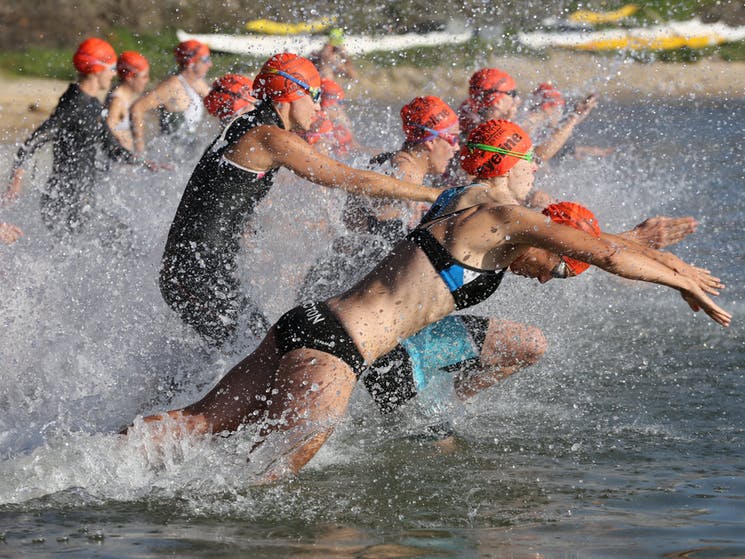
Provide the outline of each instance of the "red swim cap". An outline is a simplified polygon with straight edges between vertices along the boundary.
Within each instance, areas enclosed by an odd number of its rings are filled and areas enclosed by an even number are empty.
[[[331,79],[327,78],[322,78],[320,87],[322,91],[321,102],[321,108],[335,105],[345,98],[345,94],[344,91],[338,83]]]
[[[511,121],[503,120],[489,120],[475,128],[468,136],[468,141],[461,149],[460,159],[462,168],[470,175],[483,179],[504,175],[522,158],[517,155],[525,155],[532,149],[532,143],[528,134],[519,126]],[[473,144],[480,144],[512,152],[512,154],[497,153],[473,146]]]
[[[513,78],[507,73],[497,68],[484,68],[474,73],[469,80],[469,96],[475,103],[478,109],[483,109],[492,106],[505,94],[516,89],[516,84]]]
[[[115,50],[107,41],[93,37],[85,40],[79,45],[77,50],[73,56],[73,62],[74,66],[79,73],[86,74],[90,74],[100,72],[117,63],[117,58]]]
[[[123,80],[128,77],[133,77],[145,72],[149,69],[149,62],[144,56],[137,52],[133,51],[125,51],[119,55],[117,62],[117,71],[119,78]]]
[[[565,105],[565,101],[560,91],[552,84],[548,82],[544,82],[539,84],[533,92],[533,105],[538,108],[545,109],[561,105]]]
[[[179,68],[185,68],[194,62],[197,57],[210,57],[210,50],[206,45],[194,39],[180,42],[174,50],[174,55]]]
[[[278,73],[279,72],[287,74],[311,87],[320,88],[321,84],[321,78],[316,68],[310,60],[291,53],[282,53],[273,56],[265,63],[254,80],[254,92],[257,98],[280,102],[293,102],[308,93],[304,87],[290,79]]]
[[[596,237],[600,236],[601,231],[596,218],[590,210],[578,204],[571,202],[560,202],[548,206],[541,212],[552,220],[557,223],[570,226]],[[563,255],[562,258],[575,276],[580,274],[589,268],[589,264]]]
[[[407,142],[414,143],[422,141],[432,135],[424,128],[428,128],[438,131],[445,131],[458,123],[458,118],[455,112],[443,101],[439,98],[434,96],[417,97],[403,107],[400,112],[404,131]]]
[[[239,111],[249,105],[255,104],[257,100],[252,94],[252,81],[247,77],[237,74],[226,74],[213,82],[209,93],[204,99],[204,104],[210,114],[222,120],[227,119],[234,115]]]

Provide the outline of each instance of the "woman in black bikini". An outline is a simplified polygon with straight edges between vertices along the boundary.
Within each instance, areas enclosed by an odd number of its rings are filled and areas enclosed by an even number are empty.
[[[702,309],[717,323],[728,327],[732,316],[714,303],[706,293],[716,295],[722,284],[707,271],[689,265],[672,255],[631,243],[611,234],[598,234],[592,213],[565,202],[549,208],[548,216],[517,205],[504,205],[490,201],[490,181],[478,187],[466,189],[456,196],[446,196],[433,213],[364,278],[349,290],[322,303],[309,303],[287,312],[272,328],[256,350],[227,373],[203,399],[185,408],[145,418],[145,427],[158,436],[169,423],[194,434],[231,432],[246,424],[260,424],[260,446],[268,435],[279,436],[277,458],[265,473],[267,480],[300,469],[316,454],[345,413],[353,388],[365,366],[393,349],[398,343],[459,308],[479,303],[495,289],[505,269],[545,281],[580,269],[585,262],[622,277],[660,284],[676,289],[695,312]],[[486,138],[463,149],[478,150],[478,166],[496,166],[505,158],[519,159],[508,173],[531,175],[530,154],[511,147],[489,145]]]

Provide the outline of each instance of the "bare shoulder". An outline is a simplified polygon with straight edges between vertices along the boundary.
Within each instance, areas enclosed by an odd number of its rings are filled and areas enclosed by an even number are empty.
[[[486,186],[479,184],[473,184],[463,190],[454,201],[452,210],[459,210],[478,205],[482,205],[490,202],[490,200]]]
[[[192,86],[194,89],[200,96],[205,97],[210,91],[211,87],[209,83],[203,78],[196,81]]]
[[[272,124],[261,124],[248,131],[253,137],[265,143],[268,147],[275,148],[279,148],[293,142],[294,144],[297,139],[300,143],[308,144],[296,134]]]

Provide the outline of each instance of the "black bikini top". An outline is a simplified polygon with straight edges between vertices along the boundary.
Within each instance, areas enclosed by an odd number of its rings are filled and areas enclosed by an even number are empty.
[[[506,269],[492,270],[481,269],[469,266],[453,258],[451,254],[437,241],[427,227],[437,221],[461,213],[456,211],[445,215],[444,210],[452,199],[472,185],[445,190],[438,198],[422,220],[419,226],[407,235],[407,239],[413,242],[425,253],[435,269],[448,288],[454,298],[456,311],[478,304],[493,294],[500,285]]]

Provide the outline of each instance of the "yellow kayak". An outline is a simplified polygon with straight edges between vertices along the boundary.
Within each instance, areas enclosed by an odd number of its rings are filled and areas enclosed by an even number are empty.
[[[636,37],[628,37],[617,39],[595,40],[590,40],[585,43],[574,47],[580,50],[671,50],[684,47],[693,48],[703,48],[720,44],[726,41],[726,38],[716,35],[693,36],[692,37],[676,36],[671,36],[654,38]]]
[[[612,29],[588,32],[584,31],[568,32],[542,32],[518,33],[518,39],[522,44],[537,49],[561,47],[565,48],[596,51],[607,50],[670,50],[684,47],[693,48],[703,48],[729,42],[745,40],[745,26],[733,27],[720,23],[706,24],[697,19],[684,22],[672,22],[644,28]]]
[[[263,19],[252,20],[246,23],[245,27],[249,32],[268,35],[290,35],[320,33],[325,31],[336,22],[336,17],[325,17],[319,19],[306,22],[296,23],[284,23]]]
[[[630,16],[638,11],[638,6],[634,4],[628,4],[617,10],[605,12],[598,12],[587,10],[579,10],[569,15],[568,19],[575,23],[582,23],[594,25],[608,23],[613,23]]]

